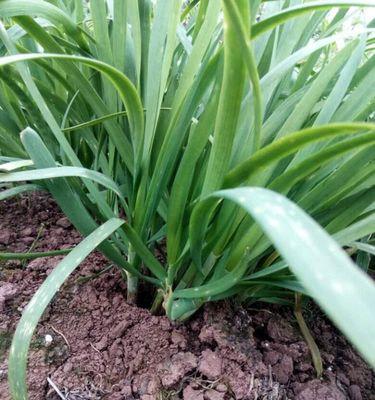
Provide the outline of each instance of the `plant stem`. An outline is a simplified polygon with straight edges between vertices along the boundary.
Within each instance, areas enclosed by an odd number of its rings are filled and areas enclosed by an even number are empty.
[[[136,304],[137,300],[138,288],[139,278],[129,273],[127,273],[127,302],[130,304]]]
[[[294,313],[298,323],[299,327],[308,346],[311,354],[313,363],[316,371],[317,377],[320,378],[323,372],[323,368],[321,356],[320,351],[304,319],[302,314],[301,299],[302,295],[299,293],[295,293],[295,308]]]
[[[23,260],[27,259],[27,260],[39,258],[44,257],[50,257],[58,255],[64,255],[69,253],[69,252],[73,250],[73,248],[67,248],[69,249],[54,250],[46,252],[34,252],[16,253],[0,252],[0,260],[15,260],[13,259]]]
[[[130,304],[136,304],[137,300],[138,288],[139,278],[128,272],[127,273],[127,302]],[[128,263],[133,264],[135,256],[135,254],[133,250],[131,245],[129,245],[128,254]]]
[[[156,315],[159,311],[161,307],[163,300],[164,296],[162,291],[160,290],[158,290],[151,307],[150,311],[152,315]]]

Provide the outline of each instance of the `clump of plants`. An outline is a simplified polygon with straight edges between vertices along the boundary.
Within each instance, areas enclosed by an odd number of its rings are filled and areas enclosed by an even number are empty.
[[[57,265],[26,307],[14,337],[9,360],[10,386],[14,399],[27,399],[25,380],[27,352],[34,329],[42,313],[66,279],[93,250],[98,249],[119,268],[127,282],[128,301],[136,302],[140,280],[156,288],[152,311],[161,309],[173,320],[185,320],[207,302],[235,296],[242,302],[261,301],[293,305],[296,292],[300,308],[300,294],[312,296],[373,367],[375,363],[374,321],[375,287],[366,272],[370,265],[368,254],[375,254],[372,236],[375,230],[374,185],[375,124],[371,122],[374,116],[374,21],[366,22],[361,7],[374,6],[373,0],[355,1],[167,0],[74,0],[1,0],[0,5],[1,26],[0,95],[0,199],[39,189],[49,192],[84,239]],[[358,28],[355,34],[341,28],[353,15],[353,5]],[[153,251],[165,243],[165,263],[160,262]]]

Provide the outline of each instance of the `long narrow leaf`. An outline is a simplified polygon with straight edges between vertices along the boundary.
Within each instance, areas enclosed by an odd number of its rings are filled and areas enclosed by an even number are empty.
[[[371,279],[362,272],[341,249],[337,244],[320,226],[298,207],[283,196],[269,190],[260,188],[240,188],[224,190],[214,193],[212,197],[228,199],[236,203],[243,208],[257,221],[298,278],[309,293],[324,309],[334,322],[347,336],[371,365],[375,367],[375,344],[373,340],[375,333],[375,324],[373,324],[373,308],[375,304],[375,286]],[[199,210],[191,222],[191,231],[194,236],[201,229]]]
[[[13,339],[10,351],[8,372],[10,388],[12,395],[15,400],[27,400],[26,377],[26,372],[27,354],[33,333],[44,311],[54,296],[69,276],[89,254],[120,227],[125,221],[118,219],[111,219],[98,228],[71,251],[55,268],[35,294],[24,311]]]

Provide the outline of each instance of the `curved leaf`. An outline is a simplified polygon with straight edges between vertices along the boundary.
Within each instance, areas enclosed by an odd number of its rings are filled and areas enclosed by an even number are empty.
[[[23,193],[33,191],[44,190],[46,189],[42,186],[33,184],[27,184],[23,185],[17,186],[16,187],[0,191],[0,201],[20,194]]]
[[[26,15],[33,15],[38,16],[50,21],[58,26],[62,25],[66,30],[82,46],[86,47],[85,41],[83,39],[82,33],[73,20],[63,11],[49,2],[40,0],[0,0],[0,17],[12,17]]]
[[[268,165],[283,158],[284,157],[295,152],[307,144],[325,139],[329,137],[334,136],[353,134],[363,131],[375,131],[375,124],[357,122],[359,123],[354,123],[332,124],[309,128],[289,134],[281,138],[260,150],[251,157],[240,164],[227,174],[224,183],[224,187],[234,187],[244,182],[254,175],[258,171]]]
[[[278,251],[287,262],[289,267],[309,293],[327,313],[334,323],[342,330],[370,364],[375,367],[375,343],[373,339],[375,332],[375,325],[373,321],[373,308],[375,304],[375,286],[371,279],[359,269],[333,239],[310,217],[301,209],[285,197],[267,189],[246,187],[242,188],[224,190],[216,192],[202,202],[210,202],[212,198],[227,199],[234,202],[248,212],[260,226],[273,243]],[[191,237],[198,236],[202,226],[200,220],[202,215],[198,207],[192,218],[191,225]]]
[[[329,9],[336,7],[349,8],[353,6],[360,7],[375,7],[375,3],[371,0],[343,0],[339,1],[331,0],[326,0],[324,1],[314,1],[301,5],[285,9],[253,25],[252,30],[252,37],[254,38],[263,33],[283,23],[292,18],[296,17],[305,13],[320,10]]]
[[[115,192],[121,199],[123,196],[118,186],[113,181],[113,180],[98,172],[80,167],[57,167],[55,168],[47,168],[16,172],[6,173],[0,173],[0,182],[18,182],[40,180],[67,177],[79,177],[85,179],[89,179]]]
[[[27,400],[26,375],[27,354],[33,333],[44,311],[54,296],[69,276],[82,261],[97,247],[119,228],[125,221],[115,218],[108,221],[98,228],[71,251],[55,268],[35,294],[23,312],[21,319],[18,325],[13,339],[9,357],[9,365],[8,369],[10,390],[14,400]]]
[[[10,65],[10,64],[41,59],[55,59],[68,60],[81,63],[99,71],[106,75],[109,80],[111,81],[118,91],[125,105],[134,137],[134,142],[139,143],[143,134],[143,111],[142,104],[136,89],[129,79],[124,74],[108,64],[95,59],[88,58],[79,56],[59,54],[36,53],[34,54],[20,54],[8,56],[0,58],[0,66]]]

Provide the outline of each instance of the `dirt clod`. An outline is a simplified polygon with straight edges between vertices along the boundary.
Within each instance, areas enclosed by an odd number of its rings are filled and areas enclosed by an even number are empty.
[[[283,354],[285,355],[281,355],[281,357],[280,361],[276,363],[277,364],[273,366],[273,373],[277,381],[283,384],[287,384],[291,377],[294,371],[293,360],[290,356]]]
[[[3,245],[8,245],[10,243],[11,239],[11,231],[9,230],[4,230],[0,232],[0,244]]]
[[[183,391],[183,400],[204,400],[203,391],[204,390],[197,390],[192,387],[192,385],[188,385]]]
[[[358,385],[350,385],[348,389],[348,393],[351,400],[362,400],[362,396],[360,388]]]
[[[169,388],[176,384],[187,374],[194,370],[198,366],[197,358],[193,353],[188,352],[186,353],[177,353],[176,355],[172,356],[171,360],[168,360],[162,364],[159,368],[161,375],[161,379],[162,383],[165,388]]]
[[[5,302],[14,298],[17,294],[17,286],[11,283],[5,283],[0,286],[0,311],[3,311],[5,307]]]
[[[63,228],[69,228],[71,225],[70,221],[65,217],[61,217],[63,218],[59,218],[56,222],[56,226],[57,225]]]
[[[199,372],[207,378],[213,380],[217,379],[221,376],[222,372],[222,360],[220,356],[216,353],[210,350],[203,350],[199,364]]]
[[[208,389],[210,390],[205,391],[204,395],[204,399],[207,400],[224,400],[225,394],[225,393],[214,390],[212,389]]]
[[[307,384],[302,386],[300,391],[297,394],[295,398],[297,400],[314,400],[318,399],[323,400],[345,400],[346,396],[336,387],[333,384],[323,383],[318,380],[313,380]]]

